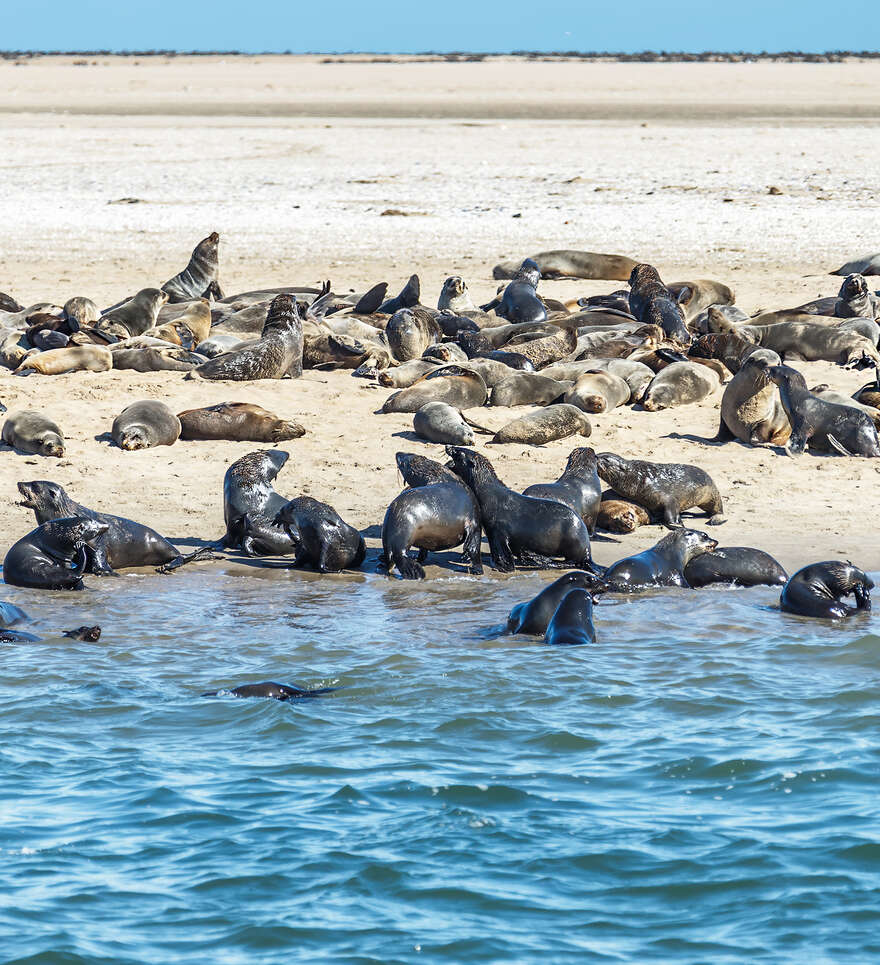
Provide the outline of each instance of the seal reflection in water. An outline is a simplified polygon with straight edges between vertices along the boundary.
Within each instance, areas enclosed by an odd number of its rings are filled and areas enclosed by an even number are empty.
[[[829,561],[806,566],[793,575],[783,589],[780,599],[780,606],[783,611],[810,617],[837,619],[871,609],[870,591],[874,586],[873,581],[862,571],[849,562]],[[851,593],[857,602],[855,607],[841,602],[841,598]]]

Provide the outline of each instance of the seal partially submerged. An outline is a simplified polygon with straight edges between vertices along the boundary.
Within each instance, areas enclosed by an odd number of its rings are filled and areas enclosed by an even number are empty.
[[[596,633],[592,617],[594,600],[589,590],[577,588],[569,591],[559,604],[550,621],[543,640],[549,645],[560,646],[582,645],[596,642]]]
[[[507,619],[506,632],[513,634],[528,634],[539,635],[544,633],[558,605],[569,592],[577,588],[594,591],[604,589],[604,582],[594,574],[579,569],[565,574],[549,585],[531,600],[514,605]]]
[[[606,570],[604,580],[609,590],[627,592],[653,587],[668,586],[689,587],[684,571],[690,561],[701,554],[715,550],[718,544],[704,532],[680,528],[665,536],[651,549],[618,561]]]
[[[780,606],[783,611],[810,617],[838,619],[863,611],[871,610],[870,591],[874,586],[873,581],[862,571],[849,562],[828,561],[809,565],[796,572],[786,584],[781,593]],[[841,602],[841,598],[850,594],[855,597],[856,607]]]
[[[15,543],[6,554],[3,566],[4,580],[7,584],[40,589],[63,590],[81,590],[83,586],[82,578],[87,562],[87,552],[107,529],[107,525],[85,517],[68,517],[51,520],[42,524]]]

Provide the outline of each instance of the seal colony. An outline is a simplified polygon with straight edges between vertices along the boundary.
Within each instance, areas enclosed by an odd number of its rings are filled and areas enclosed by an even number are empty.
[[[598,638],[593,608],[604,594],[714,585],[782,585],[783,611],[842,620],[870,609],[871,579],[850,563],[828,561],[789,577],[772,555],[755,547],[727,546],[690,526],[693,516],[712,526],[724,523],[724,489],[698,464],[651,461],[632,451],[602,451],[601,415],[627,405],[636,417],[718,396],[721,423],[713,444],[761,447],[778,455],[880,456],[880,375],[850,398],[825,385],[809,388],[803,367],[820,358],[848,367],[880,369],[880,298],[859,273],[848,274],[835,295],[750,318],[735,305],[735,292],[723,282],[703,279],[665,283],[654,266],[624,256],[572,251],[541,252],[494,268],[501,283],[493,300],[477,306],[460,274],[445,279],[433,308],[415,273],[391,296],[384,280],[366,291],[334,292],[330,283],[225,293],[220,286],[220,235],[215,231],[198,243],[186,267],[161,285],[139,289],[103,311],[85,295],[23,307],[7,294],[0,303],[0,362],[16,376],[38,380],[54,374],[112,369],[157,372],[219,384],[214,403],[177,413],[160,399],[126,400],[105,436],[148,463],[159,455],[142,450],[226,440],[277,445],[313,431],[297,421],[287,380],[305,380],[307,370],[349,370],[357,388],[387,392],[374,416],[407,413],[417,438],[435,446],[439,460],[399,451],[395,463],[406,484],[400,493],[388,493],[379,549],[309,488],[283,495],[273,487],[291,454],[278,449],[251,452],[233,462],[221,483],[226,532],[186,556],[147,525],[78,504],[56,482],[19,482],[19,490],[39,525],[8,549],[5,582],[48,589],[82,590],[84,578],[134,566],[157,566],[162,573],[224,552],[329,574],[368,566],[405,580],[423,579],[427,555],[459,551],[441,564],[476,576],[484,572],[483,536],[492,569],[571,569],[508,621],[508,632],[542,636],[549,645],[588,643]],[[573,442],[554,472],[533,479],[522,492],[503,483],[489,456],[498,446],[538,446],[571,437]],[[63,426],[33,408],[8,412],[2,431],[3,443],[20,454],[60,458],[67,452]],[[602,566],[593,561],[592,543],[603,530],[624,534],[653,521],[670,530],[650,549]],[[609,278],[609,292],[562,302],[546,295],[542,282],[562,278]],[[247,399],[247,384],[259,380],[280,381],[275,413]],[[488,429],[489,414],[506,410],[515,417]],[[854,608],[840,601],[852,592]]]

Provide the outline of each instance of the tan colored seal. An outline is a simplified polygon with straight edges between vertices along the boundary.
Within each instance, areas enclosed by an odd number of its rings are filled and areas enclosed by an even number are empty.
[[[96,345],[82,345],[55,349],[29,356],[19,365],[14,374],[25,374],[32,371],[47,375],[56,375],[79,371],[101,372],[111,370],[113,357],[108,348]]]

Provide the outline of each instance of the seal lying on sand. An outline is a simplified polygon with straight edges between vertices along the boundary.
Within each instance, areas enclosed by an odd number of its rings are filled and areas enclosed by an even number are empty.
[[[703,532],[680,528],[662,538],[654,547],[642,553],[625,558],[615,563],[606,570],[604,580],[609,590],[626,592],[658,586],[689,587],[684,571],[690,561],[701,554],[715,550],[719,544]]]
[[[4,580],[7,584],[41,589],[64,590],[81,590],[83,586],[81,577],[87,564],[87,550],[94,547],[96,541],[108,528],[106,524],[81,517],[58,518],[44,523],[16,542],[7,552],[3,566]]]
[[[747,547],[722,547],[710,552],[703,553],[691,559],[684,569],[684,575],[689,585],[695,588],[718,583],[746,586],[765,585],[781,585],[786,583],[788,576],[782,566],[770,555],[758,549]]]
[[[539,635],[544,633],[556,609],[564,597],[572,590],[578,588],[593,591],[604,589],[604,582],[594,574],[583,571],[572,571],[558,578],[531,600],[515,605],[508,616],[506,632],[513,634],[528,634]]]
[[[34,372],[45,375],[60,375],[78,371],[101,372],[111,370],[113,360],[112,353],[105,347],[94,345],[82,345],[49,350],[31,355],[21,361],[14,373],[25,375]]]
[[[302,437],[306,430],[296,422],[286,421],[258,405],[252,403],[226,402],[203,408],[186,410],[178,414],[181,426],[180,438],[184,440],[228,440],[278,443],[287,440]]]
[[[33,410],[23,410],[9,414],[2,427],[2,441],[19,452],[55,457],[62,457],[65,451],[64,438],[59,427],[41,413]]]
[[[454,470],[473,491],[478,501],[482,523],[488,538],[493,565],[502,572],[512,572],[517,561],[522,565],[553,566],[553,558],[563,558],[563,565],[593,570],[588,529],[579,515],[569,507],[554,501],[524,496],[505,486],[498,478],[489,460],[477,452],[461,447],[446,446],[446,451],[452,461]]]
[[[837,619],[871,609],[870,591],[875,585],[865,573],[848,562],[828,561],[806,566],[794,574],[784,587],[780,599],[780,606],[783,611],[804,616]],[[842,603],[840,598],[851,593],[855,596],[856,607]]]
[[[558,606],[551,619],[544,637],[545,643],[556,646],[563,645],[580,645],[596,642],[596,633],[592,617],[594,599],[587,589],[573,589],[568,592]]]
[[[570,278],[621,280],[627,280],[636,264],[634,260],[623,255],[597,253],[577,250],[553,250],[535,254],[528,257],[538,266],[542,277],[547,279]],[[512,278],[522,262],[511,261],[497,264],[493,269],[493,278],[498,279]]]
[[[18,490],[23,498],[19,505],[33,510],[38,524],[42,524],[57,518],[74,517],[93,520],[103,527],[101,534],[94,539],[88,548],[86,571],[98,575],[111,575],[115,569],[140,566],[161,566],[163,572],[169,572],[187,563],[214,558],[206,547],[184,556],[172,544],[153,529],[128,519],[91,510],[72,499],[60,485],[47,481],[18,482]]]
[[[398,452],[396,458],[398,467],[410,487],[399,494],[388,507],[382,526],[383,561],[390,572],[395,565],[404,579],[422,579],[426,575],[421,565],[429,552],[451,549],[463,544],[462,558],[473,574],[482,574],[481,546],[482,532],[478,506],[473,494],[457,475],[434,461],[417,455]],[[408,557],[409,547],[419,548],[419,562]]]
[[[846,263],[835,271],[830,273],[834,275],[848,275],[852,273],[858,273],[864,275],[880,275],[880,253],[866,255]]]
[[[358,531],[343,521],[332,507],[308,496],[300,496],[286,503],[276,515],[275,524],[283,527],[295,545],[293,567],[311,563],[319,572],[328,573],[357,568],[364,560],[366,553],[365,542]]]
[[[382,407],[382,413],[400,412],[405,413],[415,413],[426,403],[434,401],[443,402],[460,410],[480,406],[485,403],[488,394],[485,382],[477,373],[459,366],[443,366],[424,376],[407,388],[399,390],[388,397]]]
[[[114,420],[111,430],[112,438],[120,448],[130,452],[161,445],[171,445],[179,438],[181,430],[181,422],[167,405],[157,400],[141,400],[126,407]]]
[[[542,499],[556,500],[574,509],[583,520],[591,535],[594,531],[601,501],[602,487],[597,471],[596,451],[588,447],[580,447],[571,451],[564,472],[555,482],[547,484],[534,484],[524,490],[524,495]]]
[[[613,453],[602,453],[597,456],[597,470],[599,477],[607,482],[617,494],[644,507],[654,516],[659,516],[664,524],[670,528],[681,526],[681,512],[696,507],[706,512],[709,517],[708,523],[714,525],[724,522],[722,498],[712,478],[703,470],[693,465],[652,463],[640,460],[627,460]]]
[[[498,430],[491,440],[492,444],[516,443],[532,445],[540,445],[577,434],[587,437],[591,436],[592,426],[585,413],[575,406],[564,404],[553,404],[507,423]]]

